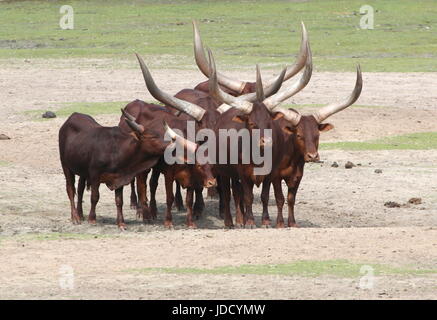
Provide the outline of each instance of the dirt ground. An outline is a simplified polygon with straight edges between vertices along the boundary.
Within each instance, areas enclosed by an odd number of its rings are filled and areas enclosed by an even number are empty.
[[[97,208],[98,224],[74,226],[69,222],[69,205],[58,155],[57,132],[65,118],[58,118],[48,121],[34,121],[23,111],[58,106],[64,102],[128,101],[137,98],[150,99],[138,70],[124,67],[102,68],[107,62],[95,61],[85,64],[67,60],[59,62],[12,63],[0,65],[0,134],[7,134],[12,140],[0,140],[0,299],[104,298],[131,299],[238,299],[340,299],[345,298],[436,299],[436,274],[378,276],[373,289],[359,289],[357,279],[328,276],[311,277],[266,275],[200,275],[133,272],[129,270],[150,267],[193,267],[206,268],[252,264],[274,264],[305,260],[320,260],[345,259],[358,263],[375,263],[435,270],[437,262],[437,150],[353,151],[321,150],[322,163],[308,165],[298,195],[296,215],[300,229],[223,230],[223,221],[218,218],[217,200],[207,199],[204,217],[199,221],[197,230],[187,230],[184,224],[184,212],[174,212],[175,230],[164,230],[162,214],[153,225],[143,225],[129,208],[129,188],[125,188],[125,216],[129,229],[121,234],[115,226],[114,195],[102,184],[100,201]],[[364,90],[357,104],[377,107],[353,107],[330,118],[336,129],[322,134],[321,141],[342,141],[365,140],[406,133],[437,131],[437,73],[368,73],[364,72]],[[322,104],[332,102],[349,93],[353,86],[354,73],[316,73],[307,88],[289,102],[301,104]],[[159,86],[173,94],[200,81],[204,78],[195,70],[162,70],[151,70]],[[60,268],[65,265],[72,266],[75,277],[75,289],[67,290],[59,285]],[[102,125],[117,125],[119,114],[95,116]],[[260,190],[256,188],[254,208],[258,225],[262,208],[259,197]],[[161,214],[164,209],[164,189],[161,181],[158,191],[158,209]],[[253,71],[227,72],[242,79],[253,79]],[[276,208],[272,193],[269,208],[273,222],[276,217]],[[388,200],[402,204],[398,209],[383,206]],[[421,197],[422,204],[406,204],[412,197]],[[347,160],[360,165],[351,169],[343,168]],[[85,213],[89,208],[89,193],[85,193]],[[58,233],[77,235],[60,239]],[[340,164],[338,168],[330,167],[334,160]]]

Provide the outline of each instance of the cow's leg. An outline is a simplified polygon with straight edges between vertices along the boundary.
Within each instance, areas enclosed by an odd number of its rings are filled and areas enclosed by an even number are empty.
[[[242,207],[242,190],[241,185],[238,180],[239,179],[232,179],[232,192],[234,200],[236,215],[236,226],[237,228],[241,228],[243,227],[245,222],[244,217],[244,210]]]
[[[221,180],[221,185],[220,187],[223,204],[223,211],[225,228],[232,228],[234,227],[230,210],[230,192],[231,194],[230,187],[230,178],[222,176],[220,180]]]
[[[269,196],[271,182],[270,179],[266,179],[263,183],[262,185],[261,200],[263,205],[262,220],[262,226],[265,227],[269,227],[271,223],[268,210]]]
[[[96,224],[96,206],[99,200],[99,184],[100,186],[99,180],[95,181],[96,180],[92,180],[91,185],[91,207],[88,219],[89,224]]]
[[[144,171],[146,172],[142,172],[136,176],[137,188],[138,195],[137,218],[142,219],[145,223],[151,220],[150,210],[149,209],[147,195],[147,187],[146,187],[148,171]]]
[[[189,229],[190,228],[196,228],[196,225],[193,220],[193,204],[194,192],[194,188],[190,187],[186,189],[186,206],[187,210],[186,223]]]
[[[69,198],[71,210],[71,219],[73,224],[80,224],[81,220],[77,210],[75,206],[74,198],[75,194],[75,176],[73,172],[69,169],[68,168],[63,166],[63,169],[66,180],[66,188],[67,194]]]
[[[81,221],[85,220],[84,219],[83,210],[82,204],[83,206],[83,197],[84,191],[86,184],[86,178],[82,177],[79,178],[77,193],[78,197],[77,202],[77,211]]]
[[[157,168],[153,168],[152,170],[152,174],[149,182],[150,190],[150,214],[152,218],[152,219],[156,219],[157,215],[156,193],[157,188],[160,174],[160,172]]]
[[[287,184],[288,186],[288,194],[287,198],[288,204],[288,227],[298,227],[298,226],[295,220],[294,211],[294,207],[297,193],[302,176],[292,177]]]
[[[195,219],[199,219],[201,216],[205,207],[205,205],[203,197],[203,187],[199,187],[201,188],[195,188],[195,199],[193,211],[194,217]]]
[[[284,203],[285,201],[284,196],[282,190],[282,179],[278,179],[274,181],[273,180],[273,185],[274,191],[277,207],[277,223],[276,227],[279,228],[284,228],[284,224],[283,211],[282,213]]]
[[[222,219],[224,219],[224,204],[223,189],[221,184],[221,180],[220,176],[217,176],[216,181],[217,179],[217,188],[219,196],[219,217]]]
[[[174,200],[173,187],[173,181],[174,181],[173,177],[169,174],[164,174],[165,178],[166,198],[166,203],[167,205],[164,226],[168,228],[172,228],[173,226],[172,219],[172,215],[171,211]]]
[[[121,187],[115,190],[115,201],[117,209],[117,217],[116,222],[120,230],[124,230],[126,229],[126,225],[125,224],[122,210],[123,204],[123,187]]]
[[[254,185],[252,181],[247,179],[242,179],[241,181],[243,189],[243,193],[245,209],[245,214],[246,218],[245,225],[248,228],[254,228],[256,227],[252,210],[253,198],[253,185]]]
[[[138,209],[138,205],[137,196],[135,189],[135,180],[134,178],[131,182],[130,186],[131,188],[130,203],[130,207],[132,210],[136,210]]]
[[[184,208],[183,201],[181,191],[181,187],[179,183],[179,182],[176,181],[176,185],[175,200],[175,205],[178,211],[185,211],[185,206]]]

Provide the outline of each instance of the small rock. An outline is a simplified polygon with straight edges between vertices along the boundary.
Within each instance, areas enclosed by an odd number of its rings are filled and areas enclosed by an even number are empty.
[[[381,174],[382,172],[382,170],[380,169],[375,169],[375,171],[374,172],[378,174]]]
[[[399,203],[391,201],[387,201],[389,202],[385,202],[384,205],[385,207],[392,208],[399,208],[402,206]]]
[[[141,227],[138,227],[137,232],[145,232],[146,230],[147,229],[143,226],[139,226]]]
[[[56,118],[56,114],[55,113],[51,111],[49,111],[45,112],[42,116],[44,118]]]
[[[348,169],[350,169],[356,166],[355,164],[349,161],[345,164],[345,168]]]
[[[422,199],[420,198],[412,198],[410,199],[409,199],[408,203],[417,205],[422,203]]]
[[[332,167],[336,168],[339,167],[338,163],[334,161],[331,166]]]
[[[0,140],[7,140],[12,139],[4,134],[0,134]]]

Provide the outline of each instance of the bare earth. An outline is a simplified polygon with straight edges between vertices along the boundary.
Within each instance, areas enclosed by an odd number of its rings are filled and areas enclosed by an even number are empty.
[[[375,263],[424,269],[436,269],[437,260],[437,150],[407,151],[320,151],[324,163],[307,165],[296,207],[299,229],[223,230],[223,221],[218,218],[218,205],[216,200],[207,199],[205,214],[198,224],[199,230],[187,230],[184,224],[184,212],[174,212],[176,231],[164,230],[161,214],[155,224],[146,226],[135,219],[134,211],[130,210],[128,188],[125,192],[125,215],[129,230],[120,234],[115,225],[114,195],[102,184],[97,226],[82,225],[74,227],[69,221],[69,205],[58,155],[57,132],[65,118],[34,122],[23,111],[60,106],[62,102],[127,101],[137,98],[150,99],[138,70],[121,66],[113,69],[99,68],[99,61],[84,65],[68,60],[56,63],[50,62],[0,64],[0,131],[13,139],[0,142],[0,299],[103,298],[126,299],[219,299],[337,299],[346,298],[433,299],[437,297],[436,274],[377,276],[373,289],[360,289],[359,280],[325,275],[317,277],[262,275],[202,275],[153,273],[140,273],[132,270],[150,267],[206,267],[288,263],[295,261],[344,259],[361,264]],[[364,73],[364,89],[358,104],[381,107],[354,107],[331,117],[335,129],[321,136],[321,141],[339,141],[366,140],[407,133],[437,131],[437,73]],[[353,88],[354,73],[315,73],[307,88],[289,102],[300,104],[325,104],[341,98]],[[194,85],[204,78],[194,70],[162,70],[152,70],[158,85],[172,93]],[[75,288],[70,291],[59,285],[60,271],[66,265],[74,268]],[[119,114],[97,116],[96,120],[105,125],[117,125]],[[259,197],[260,189],[256,189],[254,209],[258,225],[262,209]],[[254,78],[252,70],[228,72],[234,76],[249,80]],[[158,192],[158,210],[164,211],[164,188],[161,182]],[[269,204],[272,220],[277,217],[273,193]],[[401,203],[401,208],[388,208],[383,205],[388,201]],[[411,197],[421,197],[422,204],[406,204]],[[343,167],[348,160],[361,165],[348,170]],[[58,233],[78,234],[59,240]],[[341,167],[331,168],[332,161],[337,161]],[[90,207],[86,193],[85,210]],[[382,169],[382,174],[376,174],[374,169]]]

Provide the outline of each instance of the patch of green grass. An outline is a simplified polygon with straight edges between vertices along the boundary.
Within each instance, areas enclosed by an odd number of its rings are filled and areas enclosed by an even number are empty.
[[[49,119],[44,119],[40,116],[47,111],[52,111],[56,113],[57,117],[67,117],[76,112],[87,114],[92,116],[104,114],[113,114],[120,113],[120,109],[125,107],[128,102],[122,101],[118,101],[114,102],[80,102],[64,103],[61,108],[55,109],[35,110],[25,111],[25,114],[37,120],[51,120]]]
[[[361,276],[360,270],[363,265],[368,265],[372,267],[375,275],[416,275],[433,274],[437,273],[437,269],[428,270],[400,267],[394,267],[386,265],[376,264],[365,264],[353,263],[346,260],[330,260],[322,261],[310,260],[308,261],[298,261],[286,264],[258,265],[225,266],[221,267],[216,267],[211,269],[191,268],[149,268],[130,270],[137,272],[155,272],[179,274],[244,274],[267,275],[296,276],[318,277],[324,275],[330,275],[349,278]]]
[[[325,143],[321,143],[320,149],[336,149],[356,151],[363,150],[416,150],[437,149],[437,132],[426,132],[422,133],[417,133],[395,136],[364,142],[345,142]]]
[[[4,167],[10,165],[10,163],[6,161],[0,160],[0,167]]]
[[[300,40],[300,21],[304,21],[309,32],[317,70],[353,71],[356,63],[360,62],[364,71],[435,71],[437,66],[437,7],[434,0],[402,0],[394,1],[370,0],[365,3],[374,7],[374,30],[363,30],[359,27],[361,16],[358,11],[363,4],[362,0],[319,0],[300,2],[279,0],[261,1],[206,1],[184,0],[147,1],[133,0],[127,1],[105,0],[83,1],[74,0],[67,3],[74,8],[74,30],[63,30],[59,27],[60,7],[66,3],[62,1],[22,1],[0,2],[0,18],[2,25],[0,32],[0,58],[68,58],[72,57],[130,59],[133,69],[137,66],[132,52],[137,51],[146,57],[146,62],[152,66],[179,67],[193,66],[191,19],[198,19],[205,44],[213,49],[220,63],[235,67],[252,66],[256,63],[262,63],[270,67],[277,67],[294,60]]]

